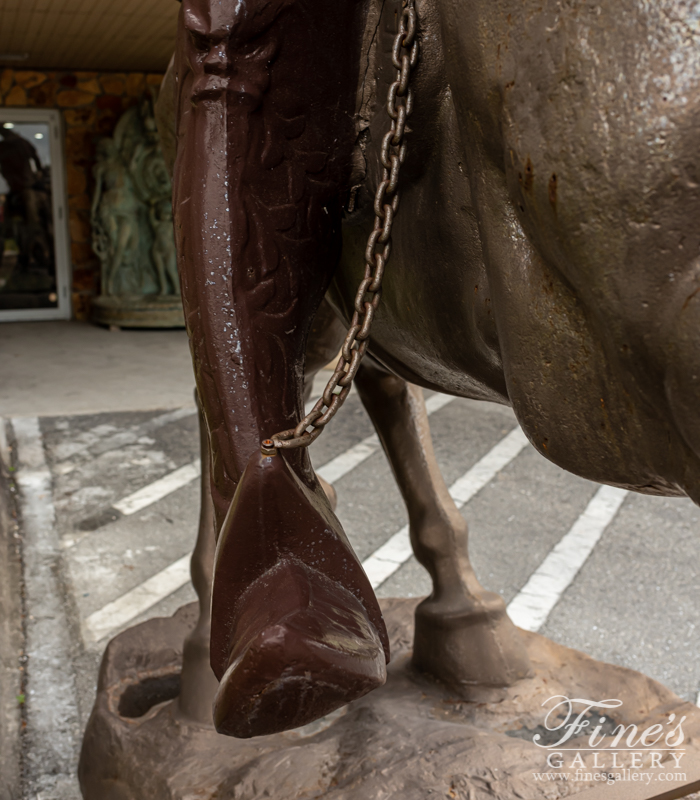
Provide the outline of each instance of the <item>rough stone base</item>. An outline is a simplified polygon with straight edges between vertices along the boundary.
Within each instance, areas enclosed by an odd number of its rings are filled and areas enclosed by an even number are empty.
[[[182,640],[195,622],[196,604],[184,607],[173,617],[150,620],[121,634],[110,643],[103,660],[96,703],[86,731],[79,774],[85,800],[245,800],[315,798],[329,800],[427,800],[432,797],[465,800],[550,800],[571,795],[581,800],[670,800],[700,789],[700,710],[640,673],[596,661],[579,652],[555,644],[537,634],[523,633],[536,674],[512,687],[502,702],[464,703],[435,681],[416,673],[410,666],[413,614],[417,600],[381,601],[391,638],[392,660],[386,685],[320,721],[291,732],[247,740],[232,739],[179,719],[176,700]],[[682,767],[687,779],[682,782],[620,782],[610,785],[592,777],[610,770],[610,754],[605,754],[608,770],[593,767],[594,753],[581,750],[590,781],[537,781],[532,773],[555,772],[546,762],[549,752],[533,744],[533,734],[554,735],[543,728],[546,711],[541,705],[554,695],[595,700],[619,698],[624,704],[611,714],[603,734],[612,732],[612,724],[637,724],[641,730],[659,721],[668,731],[668,713],[685,716]],[[563,746],[588,748],[587,737],[579,737]],[[620,753],[617,764],[630,764],[631,753]],[[570,760],[576,753],[565,750],[562,755]],[[664,752],[666,770],[673,763]]]
[[[185,327],[182,303],[179,295],[121,295],[103,296],[93,299],[91,307],[91,321],[105,326],[151,328],[168,328]]]

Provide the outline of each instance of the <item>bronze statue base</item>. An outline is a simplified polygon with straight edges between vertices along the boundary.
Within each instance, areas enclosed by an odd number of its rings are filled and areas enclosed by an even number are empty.
[[[469,800],[542,800],[570,796],[586,800],[670,800],[700,789],[700,710],[638,672],[602,663],[529,632],[523,634],[536,674],[506,690],[501,702],[465,702],[455,698],[447,688],[416,672],[410,662],[415,599],[382,600],[393,656],[385,686],[316,722],[295,731],[243,740],[217,735],[213,728],[194,724],[179,716],[177,701],[183,640],[197,621],[197,604],[182,607],[172,618],[152,619],[125,632],[110,642],[101,665],[97,699],[86,731],[80,765],[80,781],[85,800],[237,800],[317,798],[328,800],[425,800],[429,797]],[[624,703],[612,711],[595,744],[605,737],[595,750],[587,750],[592,729],[600,722],[595,712],[584,734],[550,751],[537,746],[532,737],[539,732],[551,746],[563,732],[545,730],[545,717],[555,695],[599,701],[614,698]],[[643,768],[634,770],[632,750],[617,751],[614,765],[611,744],[613,726],[637,724],[639,733],[657,723],[669,732],[682,716],[685,741],[674,750],[682,758],[677,770],[668,749],[661,753],[659,767],[649,769],[651,747],[641,747]],[[579,769],[580,779],[542,778],[543,773],[575,773]],[[645,772],[655,774],[653,782],[632,777]],[[609,784],[603,773],[623,775]],[[685,773],[685,780],[674,780],[677,772]],[[667,724],[671,713],[677,714],[675,723]]]
[[[185,324],[181,299],[179,295],[102,295],[92,300],[90,317],[93,323],[113,327],[138,328],[184,328]]]

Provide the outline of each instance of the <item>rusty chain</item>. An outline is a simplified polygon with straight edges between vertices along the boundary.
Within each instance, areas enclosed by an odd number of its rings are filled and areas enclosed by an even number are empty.
[[[398,180],[400,168],[406,158],[405,127],[413,108],[413,93],[409,85],[410,73],[417,63],[418,53],[414,0],[403,0],[398,32],[394,40],[391,60],[398,71],[396,79],[388,89],[387,110],[391,120],[391,127],[382,139],[381,158],[383,174],[374,199],[375,222],[365,250],[365,274],[355,297],[353,318],[341,350],[341,356],[321,398],[295,428],[280,432],[262,442],[262,453],[272,452],[274,448],[292,449],[309,446],[320,434],[344,403],[368,346],[371,325],[381,297],[382,278],[391,250],[391,230],[399,203]]]

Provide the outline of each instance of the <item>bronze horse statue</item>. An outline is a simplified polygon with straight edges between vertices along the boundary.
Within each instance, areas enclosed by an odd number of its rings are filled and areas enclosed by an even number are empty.
[[[411,76],[412,113],[405,127],[408,149],[397,181],[401,199],[393,219],[392,250],[357,386],[387,452],[407,504],[414,552],[433,578],[433,593],[417,609],[413,662],[468,697],[511,684],[529,673],[529,660],[500,598],[482,590],[468,562],[466,525],[448,495],[432,453],[419,387],[511,405],[530,442],[553,463],[589,479],[642,492],[700,499],[700,169],[697,144],[700,127],[700,26],[694,4],[673,0],[606,0],[593,4],[555,0],[415,0],[420,56]],[[213,712],[218,731],[245,738],[302,725],[381,685],[390,653],[380,608],[304,450],[260,445],[303,418],[304,382],[336,353],[350,321],[375,214],[390,85],[396,80],[396,32],[405,12],[401,0],[182,0],[174,73],[177,152],[174,179],[174,214],[184,306],[210,455],[212,509],[217,537],[212,596],[211,664],[219,683]]]

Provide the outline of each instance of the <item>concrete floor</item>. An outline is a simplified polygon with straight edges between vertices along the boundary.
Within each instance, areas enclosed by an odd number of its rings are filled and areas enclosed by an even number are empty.
[[[193,406],[193,377],[187,337],[185,330],[128,330],[112,331],[86,323],[53,321],[44,322],[0,324],[0,417],[67,415],[177,408]]]

